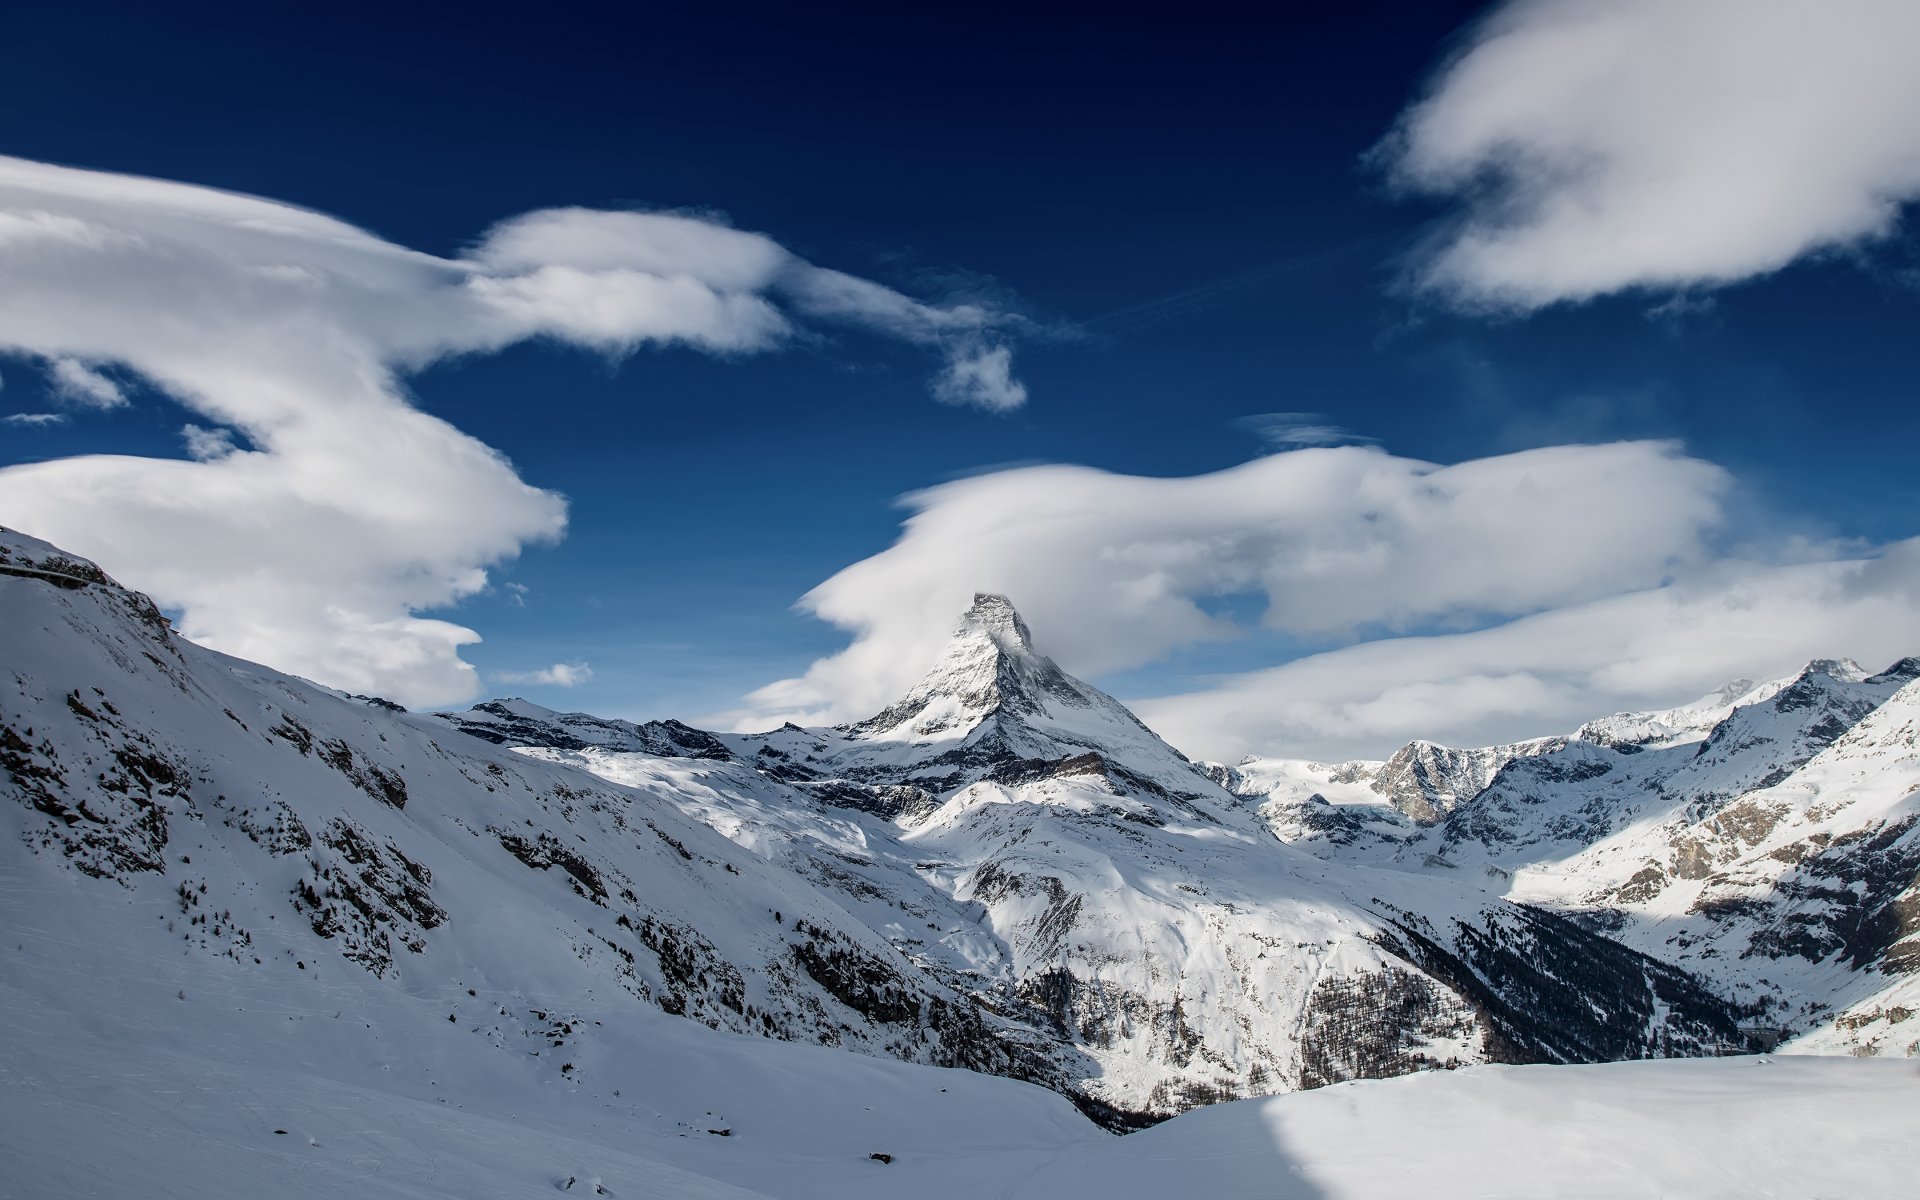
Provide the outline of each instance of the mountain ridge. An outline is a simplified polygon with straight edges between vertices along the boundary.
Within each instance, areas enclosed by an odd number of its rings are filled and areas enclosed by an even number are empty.
[[[1006,1075],[1050,1087],[1111,1128],[1133,1128],[1200,1104],[1441,1066],[1709,1053],[1733,1040],[1748,1008],[1719,991],[1704,968],[1549,896],[1511,898],[1448,872],[1318,853],[1313,838],[1287,840],[1266,807],[1228,790],[1110,699],[1043,660],[1011,603],[983,594],[902,714],[879,724],[735,734],[559,713],[521,700],[488,701],[463,713],[418,714],[337,693],[193,646],[174,635],[151,604],[80,561],[12,534],[0,534],[0,597],[19,638],[8,651],[19,692],[0,707],[11,845],[142,897],[174,896],[186,950],[247,974],[304,964],[275,986],[302,990],[317,957],[388,987],[439,993],[465,979],[525,977],[533,963],[551,981],[727,1030]],[[499,1049],[532,1033],[552,1004],[508,1002],[483,1027]],[[1424,826],[1376,795],[1402,835],[1432,838],[1478,802],[1453,781],[1453,810]],[[28,577],[51,566],[91,576],[79,589]],[[1815,722],[1828,711],[1816,686],[1795,720]],[[513,939],[482,934],[508,917]]]

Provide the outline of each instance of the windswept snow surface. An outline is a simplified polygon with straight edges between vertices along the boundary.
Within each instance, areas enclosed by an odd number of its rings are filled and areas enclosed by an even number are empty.
[[[1200,1110],[1118,1142],[1073,1148],[1023,1181],[1010,1195],[1026,1200],[1267,1197],[1276,1200],[1515,1200],[1668,1197],[1690,1200],[1753,1200],[1760,1197],[1877,1200],[1911,1196],[1920,1165],[1914,1118],[1920,1110],[1920,1065],[1907,1062],[1790,1058],[1732,1058],[1574,1066],[1481,1067],[1380,1081],[1357,1081],[1298,1095],[1238,1102]]]
[[[824,1048],[730,1035],[629,1003],[537,991],[537,980],[467,989],[424,982],[399,995],[339,958],[307,961],[305,970],[250,971],[143,935],[167,916],[163,906],[55,870],[42,858],[0,877],[6,919],[0,993],[0,1198],[121,1197],[145,1200],[309,1200],[569,1196],[658,1197],[968,1197],[995,1193],[1068,1148],[1112,1141],[1053,1092],[995,1077],[898,1063]],[[503,1007],[518,1013],[528,1006],[569,1014],[567,1046],[541,1056],[489,1044]],[[563,1074],[557,1054],[577,1065]]]
[[[490,1054],[478,1024],[446,1021],[504,1003],[578,1001],[516,992],[393,997],[348,963],[308,963],[311,979],[230,970],[200,954],[157,949],[142,934],[140,901],[46,869],[37,861],[0,879],[8,923],[0,966],[0,1198],[135,1197],[157,1200],[439,1200],[550,1196],[674,1197],[695,1200],[1009,1197],[1018,1200],[1250,1197],[1315,1200],[1583,1197],[1828,1197],[1873,1200],[1907,1196],[1919,1165],[1912,1115],[1920,1109],[1920,1066],[1905,1061],[1811,1058],[1686,1060],[1579,1067],[1474,1067],[1213,1106],[1122,1139],[1099,1131],[1052,1092],[1005,1080],[724,1033],[624,1004],[575,1004],[585,1080],[560,1080],[528,1057]]]

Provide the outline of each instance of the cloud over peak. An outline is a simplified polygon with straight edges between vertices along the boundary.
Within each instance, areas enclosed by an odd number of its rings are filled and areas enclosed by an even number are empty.
[[[1154,729],[1190,754],[1229,760],[1251,753],[1327,759],[1385,756],[1414,736],[1473,746],[1568,731],[1594,715],[1682,703],[1737,677],[1783,675],[1811,658],[1844,655],[1879,663],[1912,653],[1920,539],[1879,547],[1780,541],[1730,553],[1721,535],[1731,476],[1669,442],[1555,446],[1441,466],[1364,447],[1301,448],[1187,479],[1138,477],[1073,466],[1021,466],[959,480],[906,497],[911,512],[895,545],[836,574],[803,597],[802,607],[852,634],[848,647],[752,694],[744,710],[719,716],[740,728],[863,718],[892,701],[925,671],[976,590],[1012,596],[1041,650],[1083,677],[1165,661],[1182,648],[1266,629],[1283,635],[1248,647],[1241,668],[1202,677],[1171,675],[1165,694],[1131,705]]]
[[[854,634],[848,648],[754,694],[741,723],[779,719],[835,720],[870,714],[902,692],[934,657],[952,620],[977,590],[1015,597],[1045,651],[1075,673],[1092,674],[1150,663],[1177,647],[1241,633],[1214,602],[1252,596],[1266,627],[1306,638],[1342,638],[1444,622],[1515,616],[1657,583],[1704,553],[1704,540],[1720,520],[1726,474],[1664,442],[1547,448],[1444,466],[1359,447],[1301,449],[1190,478],[1137,477],[1074,466],[1028,466],[958,480],[906,497],[912,513],[895,545],[834,575],[803,597],[802,607]]]

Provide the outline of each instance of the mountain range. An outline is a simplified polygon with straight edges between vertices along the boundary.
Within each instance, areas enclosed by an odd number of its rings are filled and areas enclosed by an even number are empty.
[[[118,1054],[285,1041],[329,1073],[378,1066],[411,1096],[582,1096],[666,1136],[723,1137],[725,1113],[674,1114],[666,1081],[615,1083],[634,1053],[698,1062],[705,1046],[755,1079],[810,1045],[877,1063],[823,1106],[905,1087],[934,1067],[1039,1084],[1111,1131],[1139,1129],[1198,1106],[1445,1067],[1613,1062],[1773,1049],[1902,1057],[1920,1048],[1920,659],[1872,672],[1845,661],[1817,661],[1784,681],[1734,683],[1690,705],[1593,720],[1570,734],[1475,750],[1414,742],[1382,762],[1194,762],[1046,656],[1006,597],[978,595],[919,684],[874,716],[845,726],[743,734],[557,712],[515,698],[434,714],[334,691],[182,640],[154,605],[86,561],[14,531],[0,531],[0,615],[7,631],[0,702],[6,907],[18,939],[8,1004],[44,1033],[72,1020]],[[975,1097],[1051,1129],[1070,1119],[1021,1090]],[[131,969],[148,1012],[133,1020],[98,992]]]

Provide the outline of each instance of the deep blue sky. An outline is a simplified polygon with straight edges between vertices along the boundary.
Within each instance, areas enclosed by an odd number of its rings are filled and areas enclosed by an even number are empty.
[[[588,659],[594,684],[546,702],[643,716],[704,713],[840,644],[839,633],[789,609],[806,588],[892,540],[898,494],[993,464],[1041,459],[1164,476],[1210,471],[1259,452],[1234,418],[1278,410],[1316,410],[1402,454],[1448,462],[1539,444],[1675,436],[1743,481],[1742,524],[1793,522],[1821,535],[1908,536],[1916,505],[1916,294],[1890,268],[1820,261],[1717,294],[1709,311],[1676,320],[1649,318],[1647,298],[1620,298],[1504,323],[1453,315],[1394,296],[1394,267],[1436,213],[1390,196],[1362,162],[1478,5],[1358,3],[1264,18],[1185,5],[1149,18],[949,9],[841,15],[684,5],[504,12],[405,5],[377,14],[149,5],[16,7],[1,18],[0,153],[247,191],[323,210],[421,250],[448,253],[508,215],[556,204],[713,208],[812,259],[926,295],[987,287],[1064,335],[1019,347],[1030,404],[1009,417],[943,407],[926,397],[927,356],[858,334],[747,360],[651,351],[620,364],[540,345],[437,367],[414,381],[423,406],[510,455],[526,480],[572,497],[571,534],[498,573],[530,588],[524,608],[495,593],[447,614],[486,636],[468,657],[487,671]],[[153,399],[132,409],[43,431],[0,430],[0,463],[105,449],[177,455],[181,410]],[[1123,691],[1171,690],[1183,669],[1221,666],[1220,650],[1113,681]],[[0,412],[40,408],[31,372],[5,368]]]

